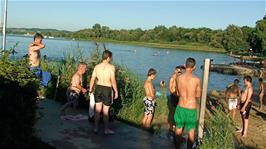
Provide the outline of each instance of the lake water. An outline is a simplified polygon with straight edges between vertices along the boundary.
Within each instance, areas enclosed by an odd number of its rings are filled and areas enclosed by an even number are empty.
[[[113,52],[113,62],[124,65],[132,71],[136,73],[140,78],[145,79],[147,72],[150,67],[155,68],[158,72],[157,79],[155,82],[156,86],[158,86],[160,80],[165,80],[168,85],[169,76],[170,77],[174,70],[175,66],[184,64],[186,58],[191,57],[195,58],[197,63],[196,68],[195,74],[201,78],[202,78],[202,71],[200,68],[205,58],[210,58],[214,60],[213,63],[227,63],[232,62],[235,60],[225,54],[206,52],[186,51],[177,49],[173,50],[158,48],[149,48],[140,46],[122,45],[120,44],[106,43],[106,47]],[[53,59],[62,59],[64,55],[69,53],[74,55],[79,54],[81,50],[85,56],[89,56],[90,52],[95,49],[95,45],[93,42],[85,41],[62,40],[52,39],[44,39],[45,49],[41,50],[42,55],[47,55],[48,58]],[[224,90],[227,85],[233,82],[234,79],[237,78],[241,81],[241,86],[243,86],[242,76],[235,76],[227,75],[211,72],[210,75],[208,90],[215,89]],[[30,42],[34,39],[26,37],[8,36],[7,39],[7,48],[11,47],[17,42],[19,43],[16,49],[17,53],[16,57],[20,57],[27,54],[27,48]],[[257,78],[253,78],[253,82],[256,92],[258,89],[258,83]],[[78,46],[80,50],[76,50]],[[100,49],[103,49],[102,45]],[[2,41],[1,46],[2,48]]]

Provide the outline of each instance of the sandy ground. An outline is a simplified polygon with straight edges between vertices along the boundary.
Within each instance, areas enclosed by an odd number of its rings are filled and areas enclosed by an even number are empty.
[[[241,134],[236,132],[235,135],[238,141],[242,143],[246,148],[255,149],[266,149],[266,111],[264,106],[264,110],[261,112],[257,110],[257,106],[254,102],[252,110],[250,112],[249,120],[249,124],[247,138],[245,138],[241,137]],[[237,111],[236,119],[237,125],[241,127],[242,126],[241,119],[239,111]]]
[[[107,136],[103,134],[103,126],[100,127],[102,128],[98,134],[93,134],[93,125],[86,120],[77,121],[61,120],[59,114],[60,104],[54,101],[50,100],[44,100],[39,103],[38,108],[38,117],[39,117],[35,126],[36,134],[42,141],[46,142],[55,147],[59,149],[92,149],[96,148],[99,149],[103,148],[107,149],[121,149],[119,148],[128,149],[159,149],[164,148],[169,149],[174,148],[173,143],[167,138],[152,134],[148,132],[117,121],[112,122],[110,125],[112,129],[116,131],[116,134]],[[76,113],[82,113],[87,115],[86,111],[80,111]]]

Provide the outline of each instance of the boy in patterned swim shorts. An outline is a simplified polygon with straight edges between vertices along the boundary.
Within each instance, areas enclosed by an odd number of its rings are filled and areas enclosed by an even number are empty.
[[[144,99],[144,115],[142,121],[142,127],[146,128],[150,128],[151,126],[152,121],[154,112],[155,110],[155,95],[156,93],[155,88],[153,82],[154,81],[156,77],[156,73],[157,73],[155,69],[151,68],[152,69],[149,69],[147,76],[148,76],[146,81],[145,82],[144,86],[146,95]]]

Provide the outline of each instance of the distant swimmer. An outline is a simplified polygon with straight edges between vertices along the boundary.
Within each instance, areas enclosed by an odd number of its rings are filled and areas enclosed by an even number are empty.
[[[193,72],[196,68],[196,62],[194,58],[188,58],[186,61],[185,68],[185,72],[178,77],[177,77],[176,81],[177,89],[177,96],[179,96],[179,101],[175,111],[174,118],[176,124],[176,128],[175,132],[176,136],[176,148],[179,149],[180,147],[182,136],[184,130],[185,128],[188,133],[187,148],[192,149],[192,147],[194,143],[195,133],[195,129],[197,125],[197,111],[198,101],[201,95],[201,85],[200,80],[197,76],[193,75]]]

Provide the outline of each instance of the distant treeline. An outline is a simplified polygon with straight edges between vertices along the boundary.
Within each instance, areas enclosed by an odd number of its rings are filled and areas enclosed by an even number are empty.
[[[182,45],[199,43],[199,45],[206,45],[210,47],[225,49],[227,51],[231,51],[235,53],[243,52],[246,53],[251,47],[255,53],[266,55],[266,19],[265,16],[263,20],[257,20],[255,28],[246,26],[241,27],[234,25],[230,25],[224,30],[215,30],[207,28],[188,28],[173,26],[168,28],[162,25],[157,26],[153,29],[143,30],[141,28],[125,30],[125,29],[116,30],[118,29],[111,29],[106,26],[102,26],[99,24],[95,24],[92,28],[84,29],[75,32],[52,30],[40,30],[44,35],[49,36],[61,37],[65,38],[84,39],[101,39],[106,40],[129,41],[145,42],[162,43],[166,43]],[[16,30],[9,29],[7,33],[18,33]],[[24,29],[24,33],[30,32],[35,32],[37,29],[33,31],[27,30]]]

